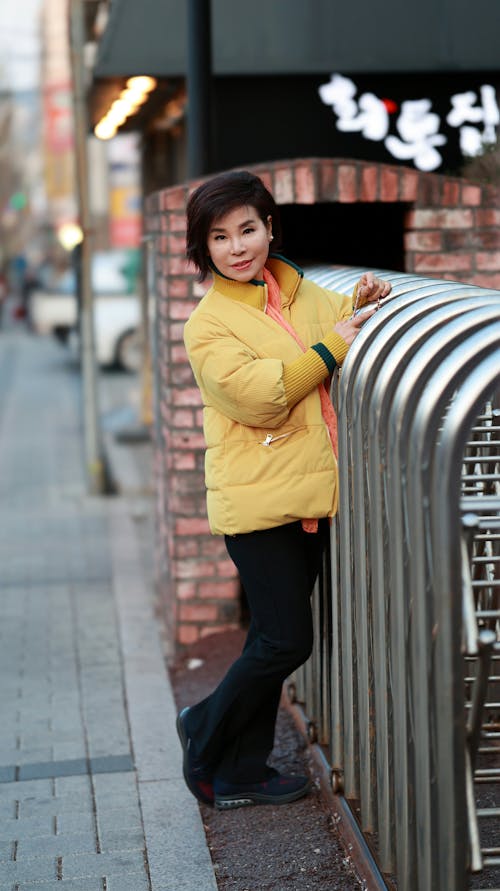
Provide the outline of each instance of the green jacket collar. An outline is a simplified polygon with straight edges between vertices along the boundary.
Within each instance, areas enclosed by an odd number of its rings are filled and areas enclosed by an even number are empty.
[[[264,311],[267,301],[267,287],[265,282],[255,279],[245,284],[223,276],[214,266],[213,271],[214,289],[225,296]],[[293,302],[296,292],[303,277],[303,271],[293,263],[281,255],[275,254],[270,254],[265,265],[278,282],[282,294],[284,298],[282,305],[286,306]]]

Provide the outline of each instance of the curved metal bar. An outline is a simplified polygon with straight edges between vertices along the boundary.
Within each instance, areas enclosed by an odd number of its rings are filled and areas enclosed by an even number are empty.
[[[315,608],[316,652],[308,667],[298,672],[298,683],[314,706],[315,722],[322,739],[329,731],[331,760],[336,778],[343,774],[346,798],[359,800],[362,829],[376,833],[380,866],[388,873],[395,871],[398,885],[408,891],[424,891],[436,887],[465,891],[467,853],[462,838],[467,825],[463,683],[460,656],[462,590],[457,586],[453,611],[448,591],[445,638],[436,619],[442,608],[434,577],[441,561],[438,539],[436,503],[436,458],[446,436],[448,403],[457,387],[465,386],[477,363],[495,348],[500,369],[500,293],[460,283],[376,270],[393,284],[392,295],[365,325],[351,347],[332,394],[339,417],[339,513],[332,526],[330,566],[325,567]],[[315,280],[324,287],[348,294],[365,269],[317,270]],[[453,466],[455,486],[461,482],[459,458]],[[461,508],[457,490],[453,495],[457,519]],[[459,653],[440,652],[451,641]]]
[[[484,311],[490,318],[480,319],[483,310],[477,310],[448,324],[441,333],[442,346],[438,345],[439,334],[430,339],[425,349],[428,354],[435,349],[436,364],[414,408],[406,442],[407,464],[411,471],[407,476],[406,535],[411,558],[408,562],[406,580],[411,599],[409,625],[410,667],[412,696],[409,701],[409,713],[415,742],[415,764],[414,789],[419,890],[437,886],[441,859],[451,847],[454,851],[446,859],[455,863],[449,879],[458,890],[458,874],[465,874],[465,853],[463,844],[456,841],[461,837],[449,833],[449,821],[445,838],[437,815],[444,810],[453,823],[458,813],[465,814],[465,788],[457,761],[453,759],[453,747],[461,748],[462,762],[465,740],[460,738],[460,718],[456,713],[450,725],[442,713],[436,714],[432,685],[436,631],[436,602],[433,590],[433,576],[441,556],[432,551],[429,532],[435,500],[431,498],[429,471],[432,453],[447,404],[457,386],[472,371],[476,364],[498,341],[500,330],[498,307],[493,304]],[[448,786],[442,774],[436,783],[437,767],[436,739],[448,743],[448,758],[447,779],[454,778]],[[451,678],[442,675],[439,683],[448,686]],[[453,330],[457,346],[449,340]],[[471,320],[476,315],[476,325]],[[461,707],[463,712],[463,689]]]

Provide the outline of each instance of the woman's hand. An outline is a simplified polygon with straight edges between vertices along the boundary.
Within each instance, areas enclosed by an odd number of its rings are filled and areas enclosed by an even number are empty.
[[[380,279],[371,272],[363,274],[357,284],[356,297],[356,310],[368,303],[377,302],[386,297],[391,293],[392,287],[390,283]]]
[[[350,346],[359,332],[361,327],[376,311],[377,307],[376,306],[347,320],[336,323],[334,327],[334,331],[341,336],[344,341]]]

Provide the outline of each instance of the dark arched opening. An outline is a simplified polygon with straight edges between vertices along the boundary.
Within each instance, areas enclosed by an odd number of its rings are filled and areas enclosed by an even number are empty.
[[[368,203],[358,202],[350,204],[330,202],[326,203],[281,205],[279,209],[282,221],[284,237],[282,252],[299,265],[314,263],[329,263],[337,265],[356,265],[404,271],[404,217],[409,207],[401,202],[378,202]]]

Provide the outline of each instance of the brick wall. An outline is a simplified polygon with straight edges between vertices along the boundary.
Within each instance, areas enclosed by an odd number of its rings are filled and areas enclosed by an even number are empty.
[[[200,183],[194,182],[155,193],[146,201],[146,228],[153,245],[156,302],[155,345],[155,469],[157,481],[157,575],[160,600],[172,651],[178,646],[194,643],[199,637],[239,624],[239,582],[221,537],[210,536],[205,510],[204,457],[201,402],[186,356],[182,339],[183,324],[210,283],[197,284],[185,256],[185,208],[188,195]],[[405,206],[405,270],[431,277],[465,281],[486,287],[500,288],[500,190],[473,184],[461,179],[423,173],[402,167],[338,159],[300,159],[250,167],[272,191],[278,204],[328,202],[402,202]]]

